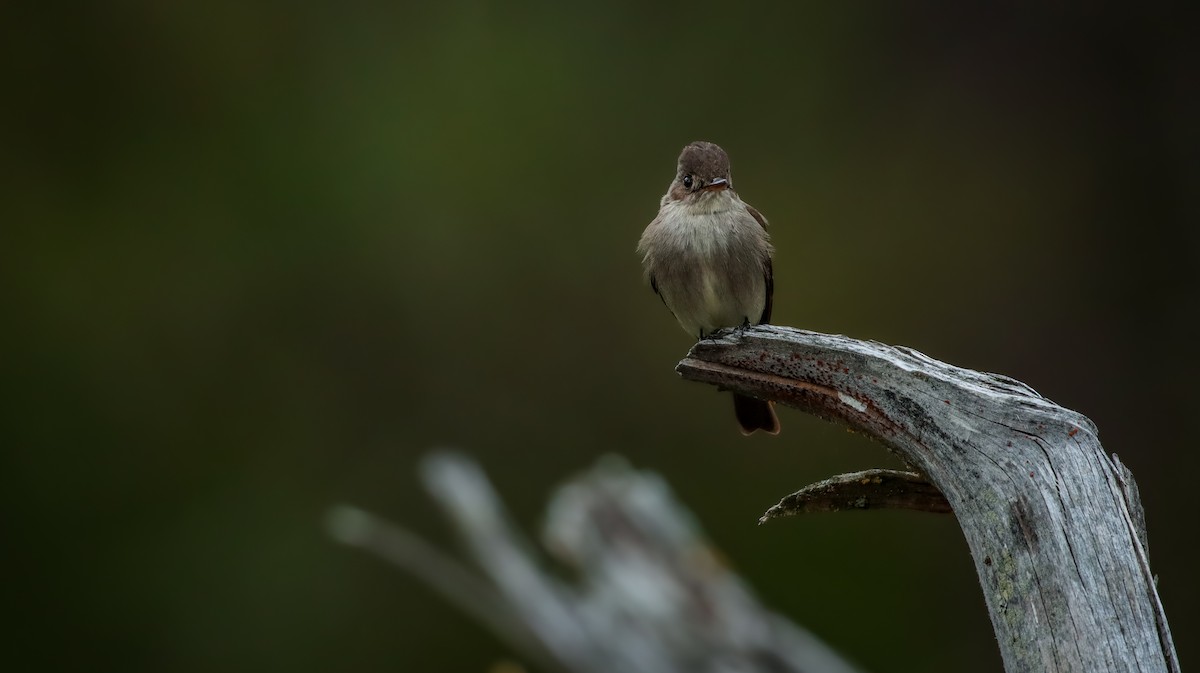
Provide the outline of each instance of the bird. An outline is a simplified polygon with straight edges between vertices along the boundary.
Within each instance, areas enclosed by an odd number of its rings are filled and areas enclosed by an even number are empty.
[[[698,140],[685,146],[678,157],[676,173],[666,193],[661,198],[658,214],[646,227],[637,246],[647,281],[686,332],[702,340],[721,329],[768,323],[771,319],[774,285],[771,244],[765,216],[741,199],[733,188],[729,156],[718,144]],[[781,427],[771,402],[733,393],[735,414],[743,434],[749,435],[758,430],[777,435]]]

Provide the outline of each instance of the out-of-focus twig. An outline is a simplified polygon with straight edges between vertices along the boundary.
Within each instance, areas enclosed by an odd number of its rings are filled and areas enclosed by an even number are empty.
[[[762,606],[742,580],[729,570],[704,538],[690,514],[676,502],[666,483],[654,474],[635,470],[622,460],[611,457],[556,490],[547,509],[543,538],[545,549],[575,576],[574,582],[560,579],[512,524],[491,485],[475,463],[460,455],[438,452],[423,462],[422,479],[457,527],[483,577],[476,575],[405,531],[358,510],[339,506],[330,516],[330,528],[336,539],[370,550],[418,576],[504,637],[517,653],[542,669],[586,673],[621,671],[653,673],[736,672],[793,673],[852,673],[856,669],[808,632]]]

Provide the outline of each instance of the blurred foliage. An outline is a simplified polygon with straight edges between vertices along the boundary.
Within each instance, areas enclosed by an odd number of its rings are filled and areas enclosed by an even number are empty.
[[[14,3],[0,10],[6,103],[0,111],[0,280],[4,301],[3,490],[12,641],[6,660],[39,670],[480,670],[511,655],[413,580],[328,543],[317,519],[331,501],[356,501],[444,541],[444,526],[414,486],[415,457],[429,446],[453,444],[475,453],[528,524],[553,483],[610,450],[663,474],[762,598],[874,671],[1000,670],[999,658],[965,546],[952,519],[893,513],[808,517],[761,529],[754,520],[781,495],[833,472],[892,464],[878,446],[785,409],[781,437],[741,439],[722,397],[671,374],[690,342],[642,282],[633,246],[671,178],[677,149],[694,138],[716,141],[730,151],[738,192],[768,216],[777,248],[775,321],[911,346],[959,365],[1005,373],[1090,416],[1142,483],[1155,571],[1184,662],[1200,622],[1189,477],[1200,463],[1183,422],[1197,405],[1193,317],[1196,309],[1198,97],[1190,24],[1157,9],[1026,9],[922,3],[794,3],[771,8],[720,3],[135,3]]]

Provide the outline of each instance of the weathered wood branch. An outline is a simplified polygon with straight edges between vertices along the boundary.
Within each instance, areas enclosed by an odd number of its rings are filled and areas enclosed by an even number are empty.
[[[906,348],[770,325],[729,331],[696,344],[676,368],[682,377],[791,406],[848,426],[880,441],[941,492],[957,517],[973,557],[1007,671],[1179,671],[1170,631],[1149,565],[1140,502],[1131,473],[1116,459],[1105,454],[1090,419],[1055,404],[1024,384],[1006,377],[955,367]]]
[[[839,475],[805,487],[785,497],[760,518],[760,523],[777,518],[812,512],[829,512],[850,509],[905,509],[938,513],[948,513],[952,511],[943,494],[934,486],[918,474],[887,469],[874,469]]]

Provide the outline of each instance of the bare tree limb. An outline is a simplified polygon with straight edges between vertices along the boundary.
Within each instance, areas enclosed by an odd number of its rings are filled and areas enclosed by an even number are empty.
[[[760,524],[772,519],[814,512],[832,512],[850,509],[903,509],[939,513],[951,513],[951,507],[941,492],[918,474],[887,469],[872,469],[858,472],[839,475],[808,486],[784,498],[776,505],[770,508],[759,520]]]
[[[581,673],[643,672],[652,673],[856,673],[858,669],[807,630],[764,607],[704,537],[692,515],[674,497],[665,481],[654,473],[636,470],[617,457],[608,457],[558,488],[548,504],[542,546],[559,565],[549,567],[539,549],[513,524],[501,500],[480,467],[468,457],[440,451],[422,461],[422,480],[459,530],[475,568],[465,566],[409,532],[361,510],[343,505],[330,510],[326,523],[333,538],[371,552],[415,575],[512,645],[518,655],[546,671]]]
[[[697,343],[676,368],[682,377],[791,406],[848,426],[878,440],[937,488],[956,514],[973,557],[1007,671],[1179,671],[1178,658],[1146,555],[1145,527],[1135,484],[1127,468],[1105,454],[1090,419],[1057,405],[1024,384],[1006,377],[955,367],[906,348],[768,325],[730,331]]]

